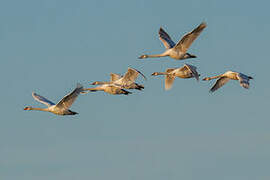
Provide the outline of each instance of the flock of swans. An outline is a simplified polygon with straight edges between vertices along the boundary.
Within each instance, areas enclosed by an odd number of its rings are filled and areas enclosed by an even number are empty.
[[[123,76],[118,74],[112,73],[110,75],[110,81],[96,81],[91,84],[94,85],[99,85],[93,88],[85,88],[80,84],[69,94],[64,97],[56,104],[41,96],[33,92],[32,95],[34,99],[48,106],[47,108],[36,108],[28,106],[23,109],[26,110],[33,110],[44,111],[53,113],[57,115],[74,115],[79,113],[72,111],[69,109],[80,93],[81,94],[85,94],[89,92],[102,91],[114,95],[122,94],[127,95],[132,93],[125,89],[133,89],[140,90],[144,89],[144,86],[136,83],[135,81],[140,74],[145,80],[146,78],[143,73],[133,68],[128,68],[128,70]],[[152,58],[162,57],[169,56],[174,59],[178,60],[182,60],[190,58],[196,58],[196,56],[186,52],[193,42],[200,34],[206,27],[206,23],[204,22],[197,27],[192,31],[183,36],[180,41],[176,45],[174,42],[166,32],[161,28],[159,30],[159,38],[162,42],[166,49],[164,53],[152,55],[147,55],[145,54],[140,56],[139,59]],[[165,89],[167,90],[171,89],[175,78],[177,77],[182,78],[195,78],[198,82],[200,74],[197,71],[195,66],[187,64],[184,64],[184,66],[177,68],[169,68],[164,72],[156,72],[152,73],[152,76],[165,75]],[[202,80],[206,81],[216,79],[218,80],[216,82],[210,90],[210,92],[214,92],[225,84],[230,80],[238,80],[241,86],[247,89],[249,88],[249,80],[254,78],[238,72],[228,71],[223,74],[211,77],[207,77]]]

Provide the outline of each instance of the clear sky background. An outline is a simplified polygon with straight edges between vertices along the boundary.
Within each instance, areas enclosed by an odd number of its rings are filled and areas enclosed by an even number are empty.
[[[0,180],[67,180],[82,179],[105,180],[111,179],[122,180],[243,180],[269,180],[270,140],[269,102],[270,98],[269,72],[270,62],[269,56],[270,26],[269,1],[242,1],[228,0],[224,1],[206,0],[151,0],[147,1],[105,0],[43,0],[2,0],[0,4],[0,69],[1,89],[0,162]],[[104,81],[109,79],[110,72],[124,74],[129,66],[141,70],[148,78],[147,82],[138,77],[138,82],[145,85],[145,91],[135,91],[131,96],[115,96],[99,92],[81,95],[70,109],[80,113],[75,116],[59,116],[49,113],[23,110],[24,106],[45,107],[30,96],[33,91],[55,102],[74,89],[78,81],[86,87],[90,87],[90,82],[98,80]],[[182,66],[185,62],[197,66],[201,77],[216,75],[229,70],[238,71],[254,77],[248,90],[241,87],[237,81],[232,81],[211,95],[208,91],[214,82],[198,82],[194,79],[176,79],[172,90],[164,91],[164,77],[150,77],[154,71],[163,71],[167,68]],[[143,53],[159,53],[165,51],[158,37],[158,30],[162,26],[176,42],[186,33],[192,30],[203,21],[207,23],[207,27],[189,49],[190,53],[195,54],[198,58],[181,61],[165,58],[140,60],[136,58]]]

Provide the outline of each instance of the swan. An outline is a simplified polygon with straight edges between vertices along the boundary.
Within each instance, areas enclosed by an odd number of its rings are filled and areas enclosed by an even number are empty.
[[[162,42],[164,45],[166,49],[164,53],[152,55],[147,55],[145,54],[140,56],[139,59],[149,58],[160,57],[170,56],[172,58],[177,60],[181,60],[191,58],[196,58],[196,56],[188,53],[187,52],[188,49],[196,38],[197,38],[206,26],[206,24],[207,23],[203,22],[201,24],[192,31],[183,36],[181,40],[176,44],[175,44],[167,33],[161,28],[160,27],[159,34],[159,38]]]
[[[232,80],[238,80],[241,86],[247,89],[249,88],[249,80],[254,78],[238,72],[228,71],[223,74],[216,76],[211,77],[207,77],[203,79],[204,81],[209,80],[215,79],[219,78],[218,79],[214,85],[210,90],[210,92],[214,92],[215,91],[221,87],[225,84],[231,79]]]
[[[194,77],[198,82],[199,80],[199,76],[200,76],[196,70],[197,68],[194,66],[188,64],[184,64],[184,66],[179,68],[172,68],[166,69],[166,72],[155,72],[151,75],[154,76],[161,75],[165,75],[165,89],[167,90],[171,89],[174,81],[175,77],[184,78],[192,78]]]
[[[144,89],[144,86],[139,84],[135,83],[135,81],[139,75],[143,75],[142,76],[146,81],[146,77],[139,71],[133,68],[130,68],[130,66],[124,76],[118,75],[120,74],[111,73],[110,76],[110,82],[106,82],[98,81],[93,82],[92,85],[97,85],[110,84],[114,84],[121,87],[121,88],[126,89],[135,89],[140,90]]]
[[[131,94],[131,92],[125,90],[120,86],[113,84],[107,84],[107,82],[99,82],[96,84],[102,84],[94,88],[87,88],[83,89],[83,94],[85,93],[99,91],[103,91],[110,94],[115,95],[123,94],[126,95]]]
[[[79,114],[76,112],[72,112],[74,111],[69,110],[70,107],[74,102],[80,93],[82,92],[83,88],[81,84],[77,84],[77,87],[69,94],[64,97],[56,104],[52,102],[44,97],[37,94],[33,92],[32,95],[35,100],[48,106],[47,108],[36,108],[29,106],[25,107],[24,110],[33,110],[44,111],[53,113],[57,115],[72,115]]]

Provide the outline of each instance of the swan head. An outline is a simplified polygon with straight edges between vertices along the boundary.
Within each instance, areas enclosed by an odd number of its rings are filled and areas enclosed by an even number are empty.
[[[138,58],[140,59],[143,59],[148,58],[148,55],[144,55],[146,54],[142,55]]]
[[[92,85],[97,85],[101,84],[97,81],[96,81],[91,84]]]
[[[204,80],[202,81],[211,80],[209,79],[211,78],[207,77],[201,80]]]
[[[25,110],[32,110],[32,107],[28,106],[23,109]]]
[[[159,75],[159,73],[157,72],[155,72],[150,75],[155,76]]]

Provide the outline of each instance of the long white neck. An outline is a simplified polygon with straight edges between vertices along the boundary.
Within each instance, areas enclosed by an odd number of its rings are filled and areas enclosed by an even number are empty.
[[[102,91],[105,89],[101,87],[103,86],[98,86],[94,88],[84,88],[83,91]]]
[[[169,55],[166,53],[161,53],[163,54],[158,54],[146,55],[147,58],[151,58],[164,57]]]
[[[205,78],[205,80],[210,80],[219,78],[223,76],[224,75],[216,75],[218,76],[214,76]]]
[[[164,72],[154,72],[152,75],[156,76],[161,75],[168,75],[168,73]]]
[[[48,108],[38,108],[30,107],[29,111],[30,110],[34,110],[41,111],[50,112]]]
[[[95,82],[96,84],[94,85],[101,85],[106,84],[110,84],[110,82],[97,81]]]

